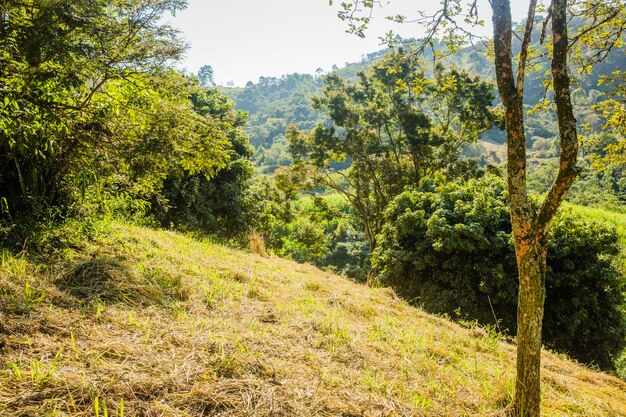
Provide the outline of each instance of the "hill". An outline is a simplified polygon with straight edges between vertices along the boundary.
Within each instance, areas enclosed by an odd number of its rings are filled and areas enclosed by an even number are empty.
[[[257,83],[250,82],[243,88],[222,88],[221,91],[235,101],[238,109],[248,112],[249,122],[250,142],[256,150],[254,161],[260,172],[271,173],[279,167],[289,165],[291,161],[285,134],[288,125],[297,124],[301,130],[308,131],[321,122],[325,121],[327,116],[312,108],[311,97],[322,95],[323,77],[306,74],[290,74],[279,77],[261,77]],[[541,171],[542,166],[554,164],[558,159],[558,130],[555,113],[534,108],[552,95],[544,87],[546,74],[545,62],[534,66],[525,85],[526,132],[530,171]],[[602,130],[604,121],[592,108],[606,98],[607,86],[599,83],[601,78],[626,65],[626,55],[623,48],[614,51],[590,73],[583,73],[572,67],[572,99],[581,134],[591,137]],[[468,72],[494,84],[495,92],[495,76],[492,62],[486,52],[469,46],[441,60],[444,65]],[[493,152],[493,144],[505,144],[505,133],[497,128],[484,133],[479,144],[465,148],[464,155],[478,159],[481,166],[489,164],[502,165],[504,158],[501,152]],[[335,67],[335,71],[344,78],[354,80],[358,71],[366,72],[391,50],[383,49],[363,57],[361,62],[348,63],[342,68]],[[620,173],[606,175],[607,181],[618,181],[624,176]],[[589,141],[584,150],[585,155],[594,151]],[[427,69],[431,64],[431,53],[424,57]],[[534,40],[534,47],[539,48],[538,32]],[[405,40],[408,45],[416,40]],[[438,49],[445,49],[444,45],[439,45]],[[496,98],[494,106],[500,102]],[[617,194],[624,193],[620,188]]]
[[[112,222],[85,224],[72,222],[62,227],[43,229],[36,240],[28,243],[30,251],[17,254],[2,251],[0,273],[0,414],[4,416],[60,415],[85,416],[198,416],[202,415],[229,416],[441,416],[504,415],[514,387],[514,346],[500,338],[496,332],[469,324],[464,327],[410,306],[387,289],[371,289],[309,266],[281,259],[238,251],[173,233]],[[543,408],[545,416],[626,416],[626,382],[578,365],[559,356],[544,351],[543,372]]]

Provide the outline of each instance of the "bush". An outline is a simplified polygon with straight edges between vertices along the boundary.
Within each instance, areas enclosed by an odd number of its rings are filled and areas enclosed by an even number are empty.
[[[329,250],[329,243],[323,229],[320,225],[312,222],[305,218],[300,218],[288,225],[288,236],[284,238],[284,245],[283,249],[286,254],[299,262],[314,262],[324,256]]]
[[[452,183],[434,187],[430,184],[431,192],[405,192],[394,200],[387,212],[387,222],[373,257],[373,263],[382,284],[392,286],[403,296],[433,312],[457,315],[487,323],[498,320],[502,328],[513,334],[516,330],[517,274],[504,181],[499,177],[487,176],[464,184]],[[581,361],[596,364],[605,369],[612,368],[614,360],[624,346],[626,330],[622,309],[624,305],[624,281],[612,261],[618,247],[618,235],[604,226],[583,221],[563,212],[555,219],[549,241],[547,288],[544,322],[544,341],[549,347],[566,352]]]
[[[303,262],[309,262],[336,273],[345,275],[357,281],[365,282],[367,274],[370,270],[369,257],[369,245],[361,226],[352,214],[352,208],[344,196],[336,193],[314,195],[301,195],[293,201],[294,215],[295,219],[287,225],[288,233],[283,239],[284,244],[281,250],[281,254]],[[304,234],[307,229],[311,232]],[[315,229],[315,234],[310,230]],[[303,247],[310,244],[308,248]]]
[[[562,214],[554,224],[550,236],[548,258],[547,303],[544,319],[545,326],[543,334],[548,346],[568,352],[582,362],[596,364],[604,369],[612,368],[612,364],[624,347],[626,334],[624,312],[620,307],[624,305],[625,282],[615,265],[615,257],[618,253],[618,234],[605,224],[584,221],[570,214]]]
[[[252,171],[249,161],[242,158],[233,162],[226,168],[218,172],[215,177],[208,179],[203,174],[189,175],[170,175],[164,183],[162,193],[167,202],[166,205],[156,199],[152,204],[152,213],[161,224],[166,227],[174,226],[179,229],[197,231],[217,236],[223,239],[233,239],[246,237],[249,230],[250,217],[246,205],[246,195]]]

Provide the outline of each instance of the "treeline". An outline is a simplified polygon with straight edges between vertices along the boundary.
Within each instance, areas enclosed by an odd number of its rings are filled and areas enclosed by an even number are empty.
[[[281,166],[289,166],[292,161],[285,135],[290,124],[297,124],[300,130],[309,131],[328,117],[312,106],[311,98],[322,93],[323,85],[320,72],[315,76],[304,74],[291,74],[280,77],[262,77],[256,82],[248,82],[245,88],[223,88],[223,92],[235,100],[238,108],[249,113],[249,128],[252,144],[256,151],[253,161],[258,170],[265,173],[271,173]],[[576,69],[573,73],[574,86],[572,96],[579,127],[587,140],[582,144],[584,155],[606,154],[607,145],[617,143],[624,147],[614,129],[604,129],[607,119],[614,118],[614,124],[621,124],[621,111],[615,111],[611,106],[619,106],[619,98],[612,102],[607,99],[607,92],[612,91],[611,79],[624,77],[618,70],[615,76],[615,69],[623,67],[626,63],[622,49],[615,49],[602,62],[595,65],[592,72]],[[544,86],[545,62],[533,67],[525,86],[525,103],[530,179],[529,185],[534,193],[544,193],[551,184],[558,160],[558,126],[554,112],[545,111],[550,105],[551,92]],[[620,166],[614,165],[607,169],[585,174],[569,194],[569,201],[622,211],[626,200],[626,183]],[[491,61],[485,51],[469,47],[438,60],[444,65],[469,74],[478,74],[483,80],[494,81]],[[505,134],[499,129],[491,129],[481,134],[481,141],[463,147],[462,155],[475,158],[481,167],[504,163],[504,150],[495,153],[494,148],[505,146]],[[345,79],[356,80],[359,72],[366,72],[394,50],[384,49],[363,57],[362,62],[347,64],[342,68],[334,67],[332,72]],[[410,48],[420,41],[409,39],[401,41],[406,48]],[[423,62],[433,62],[432,51],[427,49]],[[589,168],[594,161],[586,157],[582,164]],[[435,43],[435,50],[445,50],[445,44]],[[539,43],[539,33],[532,39],[536,47]],[[431,70],[427,69],[428,77],[433,75]]]
[[[197,79],[172,69],[185,49],[175,30],[160,21],[163,15],[180,11],[187,3],[181,0],[93,1],[9,1],[0,4],[0,193],[2,207],[3,237],[15,239],[32,225],[42,221],[106,213],[118,216],[145,218],[162,225],[204,230],[229,238],[243,233],[250,223],[246,193],[253,172],[250,160],[252,151],[243,128],[247,121],[245,113],[238,111],[226,96],[200,85]]]
[[[238,109],[246,112],[249,116],[249,125],[250,143],[255,149],[254,163],[264,172],[271,173],[281,166],[289,166],[291,161],[285,136],[287,126],[292,123],[297,123],[307,130],[313,128],[317,122],[321,120],[322,115],[310,106],[311,99],[320,89],[322,85],[321,78],[306,74],[290,74],[279,78],[273,77],[260,77],[257,83],[248,82],[244,89],[227,88],[223,89],[224,93],[229,95],[236,103]]]

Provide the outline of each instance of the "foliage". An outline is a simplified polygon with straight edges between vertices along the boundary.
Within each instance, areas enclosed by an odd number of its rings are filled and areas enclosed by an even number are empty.
[[[354,216],[350,203],[340,194],[332,193],[318,195],[301,195],[294,201],[293,208],[294,219],[287,226],[288,233],[282,238],[282,246],[277,251],[284,256],[290,257],[301,262],[309,262],[323,268],[335,271],[359,281],[365,281],[366,276],[370,269],[369,260],[370,250],[358,219]]]
[[[616,264],[615,255],[619,252],[618,237],[615,229],[600,223],[585,222],[573,216],[561,215],[553,226],[549,243],[547,291],[547,302],[544,320],[544,335],[547,345],[570,354],[581,362],[596,364],[603,369],[613,369],[618,356],[625,346],[626,330],[626,319],[624,315],[624,294],[626,290],[626,283]]]
[[[310,104],[311,97],[321,89],[321,79],[307,74],[290,74],[279,78],[273,77],[261,77],[257,83],[249,82],[244,89],[223,88],[222,91],[236,101],[238,109],[249,113],[250,143],[258,151],[254,162],[266,172],[272,172],[280,166],[288,166],[291,160],[285,146],[275,145],[280,138],[284,138],[287,126],[292,123],[297,123],[304,129],[310,129],[323,118]],[[280,153],[273,158],[269,153]]]
[[[435,79],[428,80],[417,61],[407,52],[399,51],[384,58],[372,68],[368,74],[360,73],[358,83],[349,83],[336,74],[329,74],[324,78],[325,86],[323,96],[314,98],[314,107],[326,113],[333,124],[320,123],[309,135],[292,126],[287,135],[295,165],[307,165],[315,172],[318,185],[330,188],[344,195],[362,224],[371,249],[376,245],[376,236],[381,230],[384,210],[393,198],[422,179],[442,170],[452,175],[465,171],[465,165],[458,157],[463,145],[477,140],[480,134],[490,128],[497,119],[490,109],[493,93],[490,85],[456,70],[445,71],[440,67],[435,68]]]
[[[592,139],[597,150],[595,154],[594,166],[601,169],[613,165],[622,166],[626,164],[626,110],[625,106],[626,96],[626,72],[619,70],[615,70],[609,75],[605,75],[600,78],[600,83],[610,88],[610,96],[606,99],[601,101],[593,107],[601,115],[605,121],[603,128],[605,134],[594,135]]]
[[[320,258],[328,252],[330,243],[325,235],[324,230],[319,225],[305,218],[299,218],[288,225],[287,230],[288,234],[284,241],[282,251],[287,255],[297,261],[302,262]]]
[[[164,226],[174,225],[179,228],[201,231],[228,239],[244,236],[249,229],[250,215],[247,203],[247,192],[253,172],[250,160],[252,153],[247,136],[242,129],[246,122],[245,114],[234,109],[234,104],[226,97],[214,90],[197,89],[191,98],[195,112],[205,119],[214,121],[218,126],[219,132],[228,138],[228,162],[212,178],[203,172],[196,172],[190,169],[164,170],[168,175],[165,179],[160,193],[152,198],[151,211]],[[204,154],[209,154],[210,149],[203,149]]]
[[[624,166],[608,165],[602,171],[587,169],[581,174],[568,193],[567,199],[570,203],[592,207],[605,208],[612,211],[623,211],[626,200],[626,171]],[[537,194],[545,193],[551,184],[557,169],[557,161],[548,161],[533,169],[529,175],[529,189]],[[583,160],[582,165],[588,168],[591,161]]]
[[[83,172],[94,158],[94,151],[115,142],[115,136],[109,126],[107,116],[118,111],[119,107],[115,97],[109,97],[108,93],[118,82],[128,86],[143,82],[166,67],[181,54],[183,48],[173,29],[158,22],[163,13],[175,13],[186,4],[180,0],[168,0],[123,2],[93,1],[30,1],[4,1],[0,7],[1,20],[0,36],[0,158],[4,167],[0,179],[0,195],[6,199],[10,210],[36,207],[41,202],[66,203],[74,174]]]
[[[388,222],[383,230],[379,248],[374,252],[373,265],[379,271],[381,284],[393,286],[404,296],[432,311],[476,319],[484,323],[495,322],[513,334],[516,330],[517,286],[515,253],[513,249],[505,181],[497,177],[487,176],[465,183],[423,184],[422,191],[406,192],[395,199],[387,212]],[[556,220],[549,237],[546,313],[544,319],[544,335],[547,346],[564,351],[583,362],[596,364],[605,369],[612,368],[614,360],[624,346],[626,323],[623,315],[625,282],[614,262],[619,245],[616,232],[602,224],[586,222],[563,212]]]
[[[278,251],[282,246],[282,240],[286,234],[287,224],[293,221],[293,211],[291,206],[290,195],[284,189],[277,185],[276,181],[271,177],[267,175],[261,175],[253,178],[252,182],[246,194],[246,203],[250,213],[250,227],[264,239],[264,243],[267,247]]]
[[[15,216],[50,220],[52,212],[57,219],[65,216],[109,213],[119,216],[142,217],[150,213],[163,225],[220,234],[226,238],[247,234],[249,218],[246,196],[252,169],[249,159],[252,153],[243,129],[246,119],[224,95],[200,85],[197,79],[170,69],[184,49],[175,29],[161,23],[161,16],[181,10],[187,3],[181,0],[140,0],[129,2],[31,0],[27,2],[3,2],[0,10],[3,22],[0,32],[0,42],[4,48],[0,59],[0,159],[6,168],[0,174],[0,196],[4,202],[2,215],[7,224],[26,223]],[[207,65],[200,74],[205,84],[211,84],[212,70]]]

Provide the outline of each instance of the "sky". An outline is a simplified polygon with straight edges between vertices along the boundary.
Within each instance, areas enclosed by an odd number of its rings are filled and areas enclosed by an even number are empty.
[[[236,86],[243,86],[249,81],[257,82],[260,76],[279,76],[295,72],[313,74],[319,67],[326,72],[334,65],[341,67],[347,62],[361,61],[361,56],[385,48],[378,37],[391,30],[404,37],[419,37],[422,33],[417,25],[398,24],[385,20],[385,16],[400,14],[415,18],[417,10],[432,10],[439,5],[439,0],[392,0],[382,7],[375,7],[372,23],[365,39],[345,33],[348,24],[337,18],[338,5],[329,6],[329,0],[189,0],[188,8],[167,21],[179,30],[190,47],[180,67],[194,73],[202,66],[209,65],[213,68],[216,82],[222,85],[232,82]],[[484,34],[491,33],[489,8],[487,0],[479,0],[479,10],[483,11],[486,24]],[[513,18],[518,19],[525,14],[527,1],[512,1]]]

